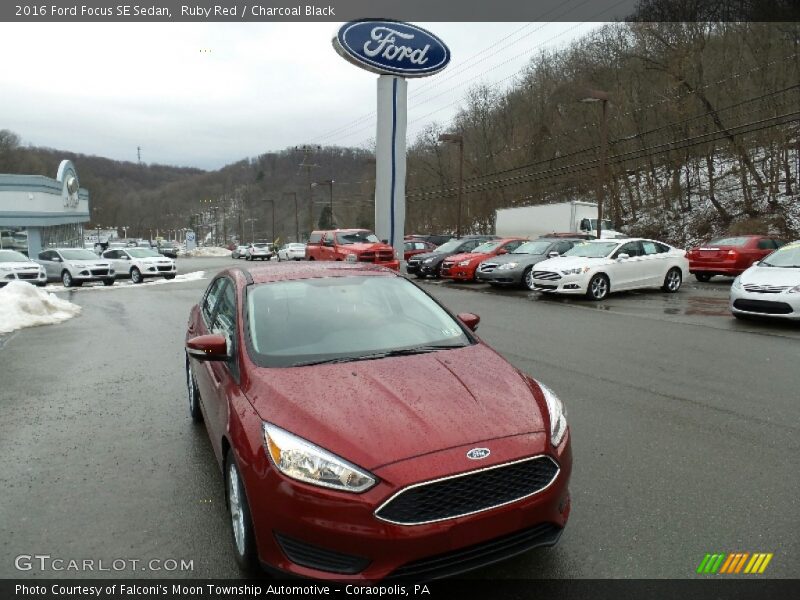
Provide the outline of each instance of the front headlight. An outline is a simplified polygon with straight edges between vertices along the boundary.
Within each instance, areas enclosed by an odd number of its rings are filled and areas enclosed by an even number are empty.
[[[741,284],[741,276],[737,276],[732,283],[732,289],[741,289],[742,285]]]
[[[509,262],[511,263],[507,263],[501,264],[498,268],[498,270],[509,270],[517,267],[519,263],[513,262]]]
[[[550,388],[539,382],[539,385],[545,398],[550,418],[551,428],[551,441],[554,446],[558,446],[562,440],[567,428],[567,419],[566,421],[567,411],[563,404]]]
[[[563,275],[580,274],[584,273],[588,271],[589,271],[589,267],[582,267],[578,268],[574,268],[561,271]]]
[[[470,264],[470,260],[463,260],[458,263],[458,266],[464,267],[469,265]]]
[[[377,481],[374,477],[352,464],[317,446],[274,425],[264,422],[263,429],[265,445],[269,455],[277,468],[288,477],[310,484],[349,492],[360,493],[372,487]]]
[[[429,258],[424,261],[425,264],[429,264],[433,263],[435,259],[433,258]]]
[[[800,285],[798,285],[788,290],[787,293],[800,293]]]

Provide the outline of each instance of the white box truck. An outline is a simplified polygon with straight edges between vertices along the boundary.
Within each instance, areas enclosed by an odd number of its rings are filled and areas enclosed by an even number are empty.
[[[501,237],[510,237],[515,236],[528,237],[532,239],[553,233],[568,233],[587,234],[596,236],[597,222],[597,207],[595,203],[579,201],[566,202],[502,209],[496,210],[495,233]],[[614,230],[609,220],[603,219],[601,234],[603,238],[622,237],[620,233]]]

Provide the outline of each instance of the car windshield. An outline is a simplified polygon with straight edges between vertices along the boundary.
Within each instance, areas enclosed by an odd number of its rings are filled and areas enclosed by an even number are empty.
[[[483,253],[488,253],[492,252],[500,246],[501,242],[495,241],[485,242],[474,248],[471,252],[480,254]]]
[[[524,243],[512,252],[512,254],[544,254],[553,242],[545,241],[533,241]]]
[[[761,265],[771,267],[794,268],[800,268],[800,242],[796,242],[785,246],[777,250],[761,261]]]
[[[255,246],[253,247],[260,248],[268,248],[270,244],[266,243],[257,243],[253,245]]]
[[[356,231],[352,232],[336,232],[336,240],[338,244],[345,245],[359,243],[373,243],[381,241],[376,235],[367,231]]]
[[[134,258],[159,257],[161,256],[155,251],[148,249],[140,249],[132,249],[128,250],[128,254]]]
[[[431,298],[410,282],[400,277],[368,276],[320,278],[262,284],[248,289],[247,304],[248,333],[252,349],[260,365],[271,367],[288,367],[317,362],[359,360],[378,358],[387,353],[413,349],[420,351],[432,351],[431,346],[460,347],[472,343],[459,324]]]
[[[8,250],[0,250],[0,262],[29,262],[30,259],[21,253],[16,251]]]
[[[573,256],[589,258],[600,258],[608,256],[619,244],[616,242],[594,242],[592,243],[587,242],[578,244],[563,254],[563,256]]]
[[[456,251],[459,246],[461,245],[461,241],[457,239],[452,239],[439,246],[435,250],[435,252],[447,253]]]
[[[97,260],[98,256],[94,252],[84,249],[66,249],[59,252],[65,260]]]
[[[711,240],[708,244],[708,246],[744,246],[747,242],[749,238],[745,237],[728,237],[726,238],[719,238]]]

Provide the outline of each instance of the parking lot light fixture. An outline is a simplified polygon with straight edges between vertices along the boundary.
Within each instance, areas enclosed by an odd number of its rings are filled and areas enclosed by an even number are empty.
[[[601,107],[601,129],[600,160],[598,168],[597,201],[598,211],[596,235],[599,240],[601,238],[602,230],[603,211],[605,191],[604,193],[605,176],[607,155],[607,105],[609,100],[609,96],[608,92],[594,89],[586,89],[580,102],[589,103],[600,103]]]

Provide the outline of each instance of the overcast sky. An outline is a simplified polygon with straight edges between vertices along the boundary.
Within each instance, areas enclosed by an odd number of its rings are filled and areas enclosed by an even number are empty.
[[[337,26],[330,23],[206,23],[63,23],[0,23],[0,128],[15,131],[25,143],[135,162],[137,146],[141,146],[143,162],[214,169],[238,160],[304,143],[366,147],[375,135],[375,75],[350,65],[335,53],[330,42]],[[451,65],[438,75],[409,82],[409,140],[430,121],[449,122],[469,88],[482,82],[505,88],[533,54],[543,48],[560,47],[599,26],[595,23],[418,23],[440,36],[452,50]]]

